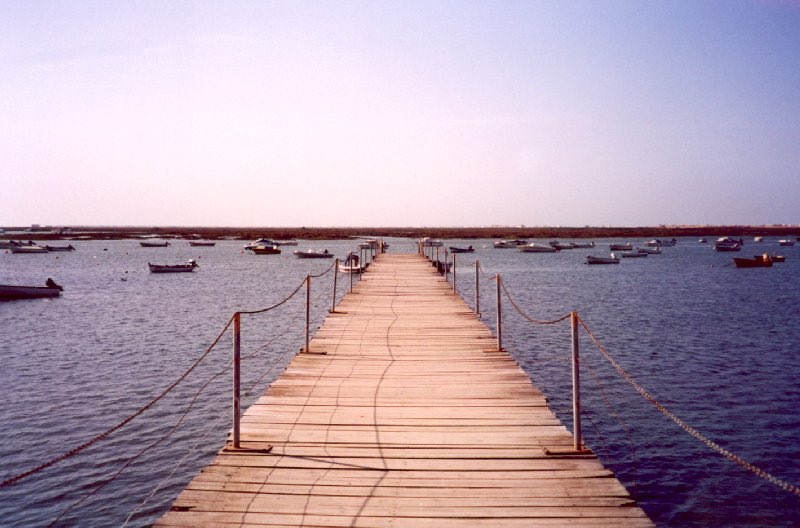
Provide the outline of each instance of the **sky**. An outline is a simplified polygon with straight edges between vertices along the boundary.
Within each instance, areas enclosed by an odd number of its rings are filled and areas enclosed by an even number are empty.
[[[643,226],[685,224],[800,224],[800,1],[599,1],[238,1],[0,1],[0,225],[396,226],[581,225]]]

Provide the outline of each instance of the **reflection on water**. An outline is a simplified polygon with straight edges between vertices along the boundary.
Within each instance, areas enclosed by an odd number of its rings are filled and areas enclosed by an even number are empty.
[[[66,287],[62,299],[1,303],[0,423],[5,441],[0,448],[0,477],[5,478],[82,443],[115,424],[166,388],[208,348],[234,311],[258,309],[278,302],[299,285],[306,273],[320,273],[332,263],[327,260],[297,260],[286,247],[283,254],[257,256],[241,251],[242,242],[224,241],[213,247],[191,247],[180,241],[167,248],[140,248],[135,241],[89,241],[76,244],[77,252],[40,255],[0,254],[0,283],[40,284],[49,276]],[[769,269],[739,270],[729,265],[731,258],[693,240],[682,240],[659,256],[625,260],[617,266],[585,266],[585,254],[604,254],[603,241],[593,250],[580,249],[551,254],[530,254],[491,248],[491,241],[453,241],[446,245],[475,246],[477,252],[458,256],[458,288],[469,304],[474,303],[475,258],[491,273],[499,272],[515,301],[532,317],[544,320],[576,309],[610,353],[656,398],[691,425],[744,458],[791,482],[800,482],[798,431],[800,336],[800,248],[780,248],[788,260]],[[226,334],[204,362],[178,387],[132,423],[74,457],[0,492],[0,518],[8,525],[46,525],[146,447],[154,444],[119,476],[63,516],[58,525],[119,526],[161,484],[160,489],[132,516],[130,526],[148,525],[168,507],[172,499],[223,444],[229,428],[231,338]],[[581,338],[584,426],[587,444],[611,467],[660,526],[792,526],[800,522],[800,501],[713,453],[660,414],[612,370],[586,337]],[[504,306],[504,343],[549,398],[559,417],[571,427],[569,322],[546,327],[531,324]],[[302,345],[304,295],[298,295],[277,311],[243,318],[243,388],[256,384],[243,406],[252,402]],[[312,309],[318,325],[331,305],[331,274],[312,282]],[[201,268],[192,274],[150,275],[146,263],[179,263],[196,258]],[[494,326],[494,285],[482,277],[482,318]],[[314,242],[308,248],[326,247],[340,257],[357,246],[353,241]],[[776,241],[746,244],[743,254],[778,250]],[[415,251],[410,240],[395,240],[391,251]],[[185,419],[175,432],[157,444],[185,413]],[[349,279],[340,277],[340,297]],[[191,407],[188,403],[209,382]]]

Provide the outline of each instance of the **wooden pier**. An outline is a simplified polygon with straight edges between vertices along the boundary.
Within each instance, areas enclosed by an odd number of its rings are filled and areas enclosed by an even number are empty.
[[[241,451],[222,450],[189,484],[155,526],[250,527],[365,527],[654,526],[620,483],[590,452],[574,453],[572,436],[548,408],[544,397],[508,353],[497,351],[494,336],[444,280],[420,255],[383,254],[330,315],[310,343],[310,353],[299,354],[259,400],[241,418]]]

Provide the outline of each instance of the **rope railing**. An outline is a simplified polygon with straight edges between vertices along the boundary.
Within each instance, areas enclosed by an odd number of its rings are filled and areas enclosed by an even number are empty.
[[[551,320],[538,320],[531,317],[522,311],[513,299],[508,291],[504,282],[498,277],[499,282],[504,293],[511,304],[519,314],[522,317],[532,323],[542,325],[550,325],[558,323],[567,319],[572,315],[569,313],[559,318]]]
[[[214,348],[233,322],[233,317],[231,317],[217,337],[201,356],[175,381],[154,398],[124,419],[115,425],[80,445],[31,469],[6,479],[0,483],[0,488],[8,486],[39,472],[47,468],[74,456],[120,429],[145,412],[170,392],[190,374],[208,355]]]
[[[610,355],[594,336],[586,323],[578,316],[579,322],[601,353],[621,376],[643,397],[661,412],[685,431],[714,451],[765,480],[790,493],[800,496],[800,487],[787,482],[752,464],[713,441],[679,418],[647,392],[642,386],[633,379],[631,375],[620,366]]]

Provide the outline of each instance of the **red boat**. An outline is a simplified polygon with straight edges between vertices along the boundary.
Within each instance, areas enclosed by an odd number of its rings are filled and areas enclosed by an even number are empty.
[[[736,267],[741,268],[749,268],[772,267],[773,261],[769,256],[766,252],[764,255],[756,256],[752,259],[742,258],[733,258]]]

